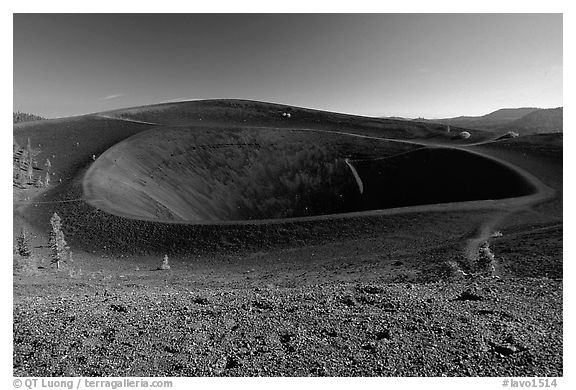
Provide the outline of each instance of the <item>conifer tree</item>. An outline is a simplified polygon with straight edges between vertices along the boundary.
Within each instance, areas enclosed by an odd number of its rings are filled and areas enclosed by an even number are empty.
[[[27,147],[27,172],[28,180],[31,181],[33,180],[33,174],[34,156],[31,145],[31,141],[29,137],[28,136]]]
[[[50,239],[49,243],[52,253],[52,264],[56,264],[57,268],[60,268],[60,263],[64,258],[69,248],[67,246],[65,239],[64,234],[62,230],[61,220],[57,213],[54,213],[50,221],[52,228],[50,235]]]
[[[20,233],[20,234],[17,238],[17,250],[19,255],[22,256],[26,257],[30,256],[30,252],[28,242],[28,235],[26,230],[23,226]]]
[[[27,152],[26,150],[22,150],[22,152],[18,160],[19,165],[20,169],[25,169],[26,165],[27,157]]]

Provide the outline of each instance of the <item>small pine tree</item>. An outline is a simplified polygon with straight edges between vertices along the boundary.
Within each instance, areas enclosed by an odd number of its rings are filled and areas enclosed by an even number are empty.
[[[495,257],[491,250],[487,241],[480,246],[477,267],[478,265],[478,271],[484,273],[491,275],[494,275],[495,269]]]
[[[48,187],[50,182],[50,173],[47,171],[45,176],[44,185],[46,187]]]
[[[47,157],[45,164],[45,166],[47,170],[47,172],[49,172],[51,168],[51,163],[49,159]]]
[[[43,182],[41,177],[37,177],[36,181],[35,182],[35,187],[40,188],[44,187],[44,182]]]
[[[15,153],[19,151],[20,150],[20,146],[16,140],[14,136],[13,138],[13,153]]]
[[[164,270],[169,270],[170,268],[169,262],[168,255],[166,254],[163,259],[163,261],[159,269]]]
[[[31,157],[27,167],[27,178],[29,182],[33,180],[33,167],[31,163],[32,161]]]
[[[26,176],[25,174],[21,172],[17,172],[16,175],[16,181],[19,185],[23,187],[26,183]]]
[[[51,263],[56,265],[57,268],[60,268],[60,262],[64,259],[68,249],[62,229],[61,220],[57,213],[54,213],[50,221],[52,228],[50,234],[50,238],[49,243],[52,253],[52,259]]]
[[[34,154],[32,149],[31,144],[30,138],[28,138],[27,147],[28,168],[29,176],[29,180],[32,180],[32,178],[33,172],[32,174],[33,166]]]
[[[27,155],[27,151],[23,149],[22,153],[19,158],[18,161],[20,169],[25,169],[26,167]]]
[[[23,227],[21,230],[20,234],[17,238],[17,249],[18,253],[20,256],[29,257],[30,255],[30,251],[28,243],[28,235],[26,229]]]

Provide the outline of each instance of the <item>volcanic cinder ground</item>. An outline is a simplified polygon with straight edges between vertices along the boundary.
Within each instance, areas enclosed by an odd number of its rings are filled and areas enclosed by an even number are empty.
[[[51,185],[41,189],[30,186],[14,189],[14,234],[25,226],[31,233],[31,257],[14,256],[14,374],[28,376],[89,375],[196,376],[200,375],[459,376],[562,376],[562,134],[507,138],[500,134],[425,123],[368,118],[251,101],[217,100],[156,105],[76,117],[15,124],[14,139],[23,146],[29,137],[39,163],[34,174],[45,175],[41,162],[50,159]],[[57,211],[73,255],[57,270],[49,263],[49,219]],[[487,241],[494,256],[493,271],[478,267],[480,248]],[[169,257],[170,270],[158,270],[165,254]],[[458,136],[468,130],[470,139]]]

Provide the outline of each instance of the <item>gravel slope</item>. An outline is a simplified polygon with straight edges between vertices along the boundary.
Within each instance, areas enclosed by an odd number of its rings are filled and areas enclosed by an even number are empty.
[[[471,376],[562,376],[562,282],[545,278],[527,279],[475,279],[427,284],[364,284],[334,283],[327,285],[310,285],[296,288],[210,289],[189,290],[170,286],[151,288],[136,285],[130,293],[113,289],[78,294],[73,285],[56,294],[36,297],[14,296],[14,376]]]

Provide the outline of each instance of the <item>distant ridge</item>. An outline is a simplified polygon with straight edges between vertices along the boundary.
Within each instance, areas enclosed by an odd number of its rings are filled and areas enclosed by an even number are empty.
[[[507,130],[512,130],[524,134],[554,133],[563,132],[563,107],[551,109],[542,109],[534,111],[502,127]]]
[[[522,117],[535,111],[539,110],[539,108],[531,107],[525,107],[523,108],[505,108],[497,110],[481,117],[485,120],[498,121],[508,121],[520,119]]]
[[[522,135],[546,133],[554,133],[563,132],[563,107],[545,109],[530,107],[525,107],[521,108],[508,108],[500,109],[482,116],[464,116],[440,119],[427,119],[423,118],[411,119],[402,118],[405,120],[421,122],[437,123],[470,129],[500,132],[513,131]],[[397,117],[392,117],[395,119],[402,119]]]

